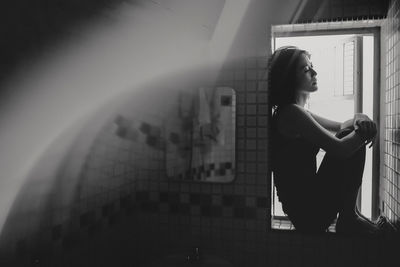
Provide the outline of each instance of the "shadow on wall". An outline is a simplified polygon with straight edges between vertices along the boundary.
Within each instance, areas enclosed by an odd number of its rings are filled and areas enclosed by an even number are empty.
[[[1,18],[0,31],[4,40],[1,44],[0,56],[2,60],[0,64],[0,81],[5,78],[23,61],[28,57],[36,56],[47,50],[54,42],[67,37],[80,25],[94,19],[103,13],[114,9],[123,3],[129,4],[133,6],[138,6],[138,0],[128,0],[98,1],[94,0],[78,1],[74,1],[60,0],[56,2],[40,0],[34,2],[30,1],[22,0],[16,2],[12,1],[5,3],[3,7],[4,12]]]
[[[12,254],[16,251],[27,251],[28,246],[33,247],[39,244],[38,242],[43,239],[43,230],[47,229],[50,225],[57,225],[57,222],[66,220],[73,214],[71,210],[79,183],[80,174],[89,150],[94,141],[93,136],[95,136],[104,122],[102,118],[92,116],[90,120],[86,117],[80,119],[54,140],[32,168],[25,182],[20,189],[8,214],[0,236],[0,253],[7,255]]]
[[[69,249],[81,246],[81,242],[89,237],[96,236],[105,228],[113,225],[125,216],[134,214],[138,211],[145,212],[156,212],[164,208],[158,204],[180,196],[168,194],[168,188],[179,186],[178,182],[170,182],[166,170],[166,146],[173,144],[174,138],[171,122],[178,116],[177,108],[182,92],[194,92],[201,86],[212,86],[213,82],[208,79],[210,68],[205,68],[166,77],[159,82],[150,83],[146,88],[121,95],[102,108],[95,114],[78,122],[51,144],[32,170],[25,183],[22,187],[9,213],[0,238],[0,254],[7,258],[16,256],[18,262],[24,264],[46,257],[55,257],[54,248]],[[137,235],[145,227],[146,223],[137,218],[136,224]],[[136,235],[135,243],[127,247],[139,245],[143,247],[145,241],[139,242]]]

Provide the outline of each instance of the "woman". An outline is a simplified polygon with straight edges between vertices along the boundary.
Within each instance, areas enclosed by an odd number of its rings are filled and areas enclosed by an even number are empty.
[[[269,64],[270,69],[269,78],[270,98],[273,109],[272,124],[272,159],[274,178],[279,198],[282,203],[283,209],[297,230],[305,232],[324,232],[337,217],[336,231],[342,233],[349,233],[372,234],[377,233],[379,227],[360,214],[356,207],[357,195],[361,184],[365,160],[365,150],[368,143],[372,143],[377,133],[376,124],[364,114],[355,114],[354,118],[342,123],[326,119],[307,111],[304,107],[310,94],[318,89],[316,76],[317,72],[313,69],[309,53],[296,47],[290,46],[278,49],[271,57]],[[321,147],[326,153],[318,171],[316,167],[316,155]]]

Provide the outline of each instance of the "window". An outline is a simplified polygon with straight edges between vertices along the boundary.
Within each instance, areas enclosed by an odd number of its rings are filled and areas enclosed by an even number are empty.
[[[344,121],[352,117],[354,113],[359,112],[365,113],[376,121],[379,116],[379,89],[377,85],[379,78],[378,68],[379,60],[376,52],[379,48],[379,34],[378,21],[370,21],[370,27],[365,27],[365,22],[352,22],[350,29],[346,23],[319,23],[300,25],[281,25],[272,27],[272,50],[287,45],[295,45],[310,52],[312,61],[318,73],[319,91],[312,94],[306,108],[325,117],[339,121]],[[379,165],[379,144],[377,143],[374,148],[367,151],[367,155],[362,186],[358,200],[358,207],[364,215],[370,218],[377,218],[377,206],[376,200],[379,188]],[[272,177],[271,195],[272,193],[271,208],[272,228],[285,229],[293,229],[282,209],[277,197]],[[317,157],[317,164],[320,164],[325,152],[321,150]],[[321,32],[320,28],[328,29]]]

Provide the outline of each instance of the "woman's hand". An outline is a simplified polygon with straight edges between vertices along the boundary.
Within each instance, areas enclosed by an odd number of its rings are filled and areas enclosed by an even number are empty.
[[[354,115],[353,122],[353,126],[356,128],[358,122],[363,121],[372,121],[367,115],[360,113],[355,113]]]
[[[357,133],[361,135],[364,140],[366,140],[366,144],[367,144],[371,143],[370,148],[374,143],[377,132],[377,128],[375,122],[372,121],[369,117],[365,115],[360,113],[356,113],[354,116],[353,123],[354,128]]]

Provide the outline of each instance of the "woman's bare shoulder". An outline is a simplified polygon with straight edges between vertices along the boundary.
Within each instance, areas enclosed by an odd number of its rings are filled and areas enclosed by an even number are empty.
[[[303,116],[309,113],[302,107],[296,104],[288,104],[281,108],[279,112],[279,116],[280,120],[285,120],[283,121],[295,119],[299,117],[299,116]]]
[[[288,137],[298,137],[299,135],[296,129],[297,127],[296,125],[301,118],[302,116],[303,118],[306,113],[306,112],[302,107],[295,104],[288,104],[290,105],[286,105],[279,110],[279,113],[277,117],[277,125],[278,131],[287,136]]]

